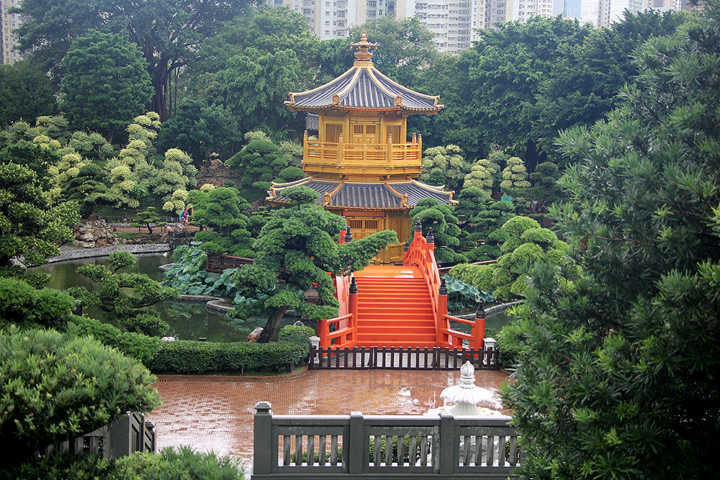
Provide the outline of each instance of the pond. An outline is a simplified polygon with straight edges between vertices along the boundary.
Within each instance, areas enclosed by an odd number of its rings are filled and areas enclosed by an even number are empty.
[[[232,321],[222,313],[206,309],[205,303],[194,303],[179,301],[167,301],[152,307],[171,327],[170,335],[185,339],[195,339],[203,337],[210,341],[225,342],[246,341],[249,333],[255,328],[264,325],[266,319],[252,318],[242,321]],[[74,286],[94,287],[92,282],[76,272],[79,267],[88,264],[107,264],[107,257],[102,257],[47,264],[36,268],[51,275],[48,287],[62,290]],[[135,255],[138,261],[135,266],[126,270],[138,273],[145,273],[153,279],[160,281],[164,278],[159,266],[170,262],[170,256],[165,254],[150,254],[146,255]],[[87,314],[102,321],[113,323],[112,315],[97,308],[87,310]]]

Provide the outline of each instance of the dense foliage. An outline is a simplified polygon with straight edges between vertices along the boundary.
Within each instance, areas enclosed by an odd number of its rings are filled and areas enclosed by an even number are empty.
[[[101,427],[127,411],[148,411],[159,403],[156,391],[150,388],[155,379],[142,365],[93,339],[43,330],[22,330],[13,327],[0,331],[0,376],[3,380],[3,394],[0,398],[0,439],[3,444],[3,465],[13,464],[32,455],[36,451],[52,443],[74,437]]]
[[[515,410],[514,421],[524,439],[524,472],[531,478],[602,478],[633,479],[710,478],[718,471],[720,396],[717,379],[720,374],[720,337],[718,209],[720,202],[720,136],[718,112],[720,89],[720,8],[712,1],[703,16],[682,27],[673,36],[651,39],[636,52],[637,84],[626,89],[619,107],[591,129],[575,128],[562,134],[559,145],[569,162],[577,164],[566,171],[561,181],[569,200],[553,210],[558,229],[566,235],[585,274],[575,281],[569,281],[563,268],[539,266],[532,272],[532,287],[526,290],[527,304],[518,309],[515,322],[502,332],[501,347],[518,354],[517,381],[506,387],[504,399]]]
[[[23,61],[13,64],[0,65],[0,129],[16,121],[22,120],[27,121],[33,121],[36,117],[55,113],[57,107],[55,97],[55,89],[47,76],[28,61]]]
[[[119,35],[92,31],[75,39],[63,60],[63,68],[66,72],[61,83],[60,106],[76,129],[101,132],[110,139],[123,132],[130,120],[142,112],[152,93],[150,78],[146,70],[146,63],[138,46]]]
[[[91,455],[53,454],[36,461],[24,463],[16,468],[0,471],[0,479],[7,480],[66,479],[79,480],[94,480],[100,478],[107,480],[184,480],[241,480],[243,475],[239,466],[229,457],[219,457],[213,453],[198,453],[187,447],[162,449],[159,453],[141,452],[112,461]]]
[[[9,162],[15,161],[19,163],[0,163],[0,273],[11,272],[17,268],[13,260],[22,258],[24,263],[29,265],[40,264],[48,257],[60,253],[57,244],[73,239],[71,228],[79,221],[76,205],[71,202],[65,202],[53,205],[49,201],[46,179],[35,171],[21,163],[24,159],[15,157],[11,152],[8,158]],[[47,164],[40,164],[39,169],[47,171]]]
[[[495,264],[481,265],[460,264],[453,267],[450,271],[451,275],[475,287],[479,290],[491,291],[496,298],[505,300],[524,296],[530,279],[530,273],[534,265],[539,262],[546,262],[551,265],[565,268],[569,279],[574,279],[580,273],[568,255],[568,246],[557,238],[554,232],[545,228],[541,228],[538,222],[528,217],[516,216],[506,221],[497,231],[502,240],[499,247],[501,254]]]

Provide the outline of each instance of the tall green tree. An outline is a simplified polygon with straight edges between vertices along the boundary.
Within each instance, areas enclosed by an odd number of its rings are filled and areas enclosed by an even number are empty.
[[[143,111],[152,94],[150,78],[146,70],[146,64],[138,47],[119,35],[92,31],[74,41],[63,60],[64,66],[67,71],[61,85],[61,99],[60,106],[75,129],[99,131],[111,140],[121,134],[132,119]]]
[[[364,268],[378,252],[392,242],[398,242],[394,231],[383,231],[347,244],[338,244],[332,238],[345,227],[345,219],[326,210],[315,202],[318,194],[306,187],[292,187],[283,191],[283,195],[291,200],[292,206],[272,210],[253,246],[256,254],[254,263],[239,268],[233,277],[238,289],[248,300],[245,308],[259,307],[269,317],[259,341],[264,342],[277,338],[280,322],[287,310],[293,309],[303,317],[313,320],[337,316],[339,304],[334,295],[335,290],[329,272],[341,275]],[[318,302],[314,303],[305,299],[304,292],[312,288],[318,291]]]
[[[633,13],[626,11],[621,21],[613,23],[609,28],[595,29],[579,44],[568,44],[551,68],[549,74],[539,85],[533,103],[527,104],[527,113],[532,120],[529,133],[536,141],[540,150],[548,153],[553,151],[553,141],[559,131],[577,125],[590,125],[602,118],[619,103],[621,98],[618,94],[626,83],[630,83],[638,73],[636,65],[633,61],[635,49],[651,37],[672,34],[685,19],[685,15],[677,12],[659,12],[655,9],[643,12]],[[563,162],[563,158],[552,155],[553,160]]]
[[[289,134],[296,135],[304,125],[298,120],[299,116],[287,109],[283,103],[290,91],[300,91],[314,85],[320,68],[317,58],[318,39],[310,30],[304,16],[287,8],[262,8],[248,7],[242,16],[224,24],[218,32],[203,42],[196,61],[188,70],[186,79],[191,96],[210,105],[220,106],[231,114],[240,132],[262,129],[278,137]]]
[[[55,88],[51,81],[44,73],[26,60],[10,65],[0,65],[0,128],[4,127],[15,121],[21,120],[32,121],[38,116],[56,113],[57,107],[55,96]]]
[[[167,150],[171,148],[178,148],[188,153],[193,159],[195,166],[199,167],[204,161],[209,161],[211,154],[216,153],[222,158],[228,158],[233,154],[238,151],[242,143],[242,139],[237,121],[230,111],[221,105],[212,105],[203,99],[189,98],[179,105],[174,116],[164,123],[158,137],[157,143],[160,150]]]
[[[593,478],[642,479],[710,478],[720,469],[720,390],[717,379],[720,374],[720,284],[720,229],[720,120],[717,106],[720,102],[720,9],[715,1],[709,3],[703,14],[668,37],[652,38],[636,51],[637,82],[624,91],[622,104],[591,129],[575,128],[564,133],[559,140],[561,151],[573,165],[560,181],[568,193],[568,201],[552,210],[559,230],[568,238],[585,273],[579,280],[568,281],[562,269],[538,266],[532,274],[532,287],[526,291],[528,301],[501,337],[501,346],[518,354],[517,381],[505,388],[504,399],[515,412],[514,423],[525,440],[523,473],[532,478],[588,479]]]
[[[21,49],[27,51],[47,71],[52,71],[59,80],[67,72],[60,62],[70,48],[73,41],[93,29],[114,33],[121,33],[139,46],[146,61],[153,88],[152,109],[165,120],[174,107],[177,72],[196,59],[200,43],[220,29],[222,23],[235,17],[241,13],[248,2],[227,0],[210,2],[202,0],[152,0],[140,2],[121,0],[98,0],[91,3],[79,0],[23,0],[20,10],[25,19],[19,31]]]

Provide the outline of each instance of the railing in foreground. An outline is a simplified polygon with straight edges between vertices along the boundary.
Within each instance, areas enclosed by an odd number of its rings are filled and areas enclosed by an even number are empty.
[[[371,479],[396,477],[419,479],[441,478],[446,479],[506,479],[520,463],[517,433],[509,424],[510,417],[491,417],[487,418],[459,417],[443,414],[439,416],[365,416],[354,411],[351,415],[302,416],[272,415],[270,402],[258,402],[254,418],[254,446],[253,479]]]
[[[156,448],[155,432],[153,424],[145,420],[143,415],[139,413],[127,413],[110,424],[70,441],[65,441],[58,444],[49,446],[46,450],[47,454],[57,451],[75,454],[89,454],[98,455],[104,458],[113,459],[130,455],[135,452],[154,452]]]
[[[333,348],[318,348],[312,347],[308,365],[310,369],[399,369],[422,370],[457,370],[467,361],[471,362],[476,370],[495,370],[500,368],[497,349],[489,348],[474,350],[470,349],[436,348],[412,348],[358,347],[337,349]]]

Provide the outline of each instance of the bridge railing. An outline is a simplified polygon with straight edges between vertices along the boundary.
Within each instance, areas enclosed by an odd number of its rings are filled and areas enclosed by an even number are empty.
[[[485,328],[485,319],[478,317],[474,321],[459,318],[448,315],[448,300],[447,295],[434,254],[434,240],[431,232],[426,239],[422,233],[420,224],[416,224],[413,238],[404,257],[403,265],[416,266],[424,276],[431,298],[435,322],[436,338],[436,344],[440,347],[482,349],[484,340]],[[466,324],[471,326],[471,333],[469,334],[453,329],[452,322]]]
[[[437,416],[365,416],[355,411],[349,415],[311,416],[272,415],[270,402],[258,402],[254,418],[254,446],[253,479],[314,479],[324,477],[336,479],[351,478],[390,478],[397,477],[418,479],[461,478],[506,479],[521,462],[517,433],[509,423],[510,417],[454,417],[448,414]]]
[[[476,370],[496,370],[500,368],[497,348],[489,347],[479,349],[461,348],[439,348],[361,347],[350,348],[311,348],[308,365],[309,369],[390,369],[413,370],[457,370],[466,362],[471,362]]]
[[[440,304],[439,291],[441,280],[436,260],[434,254],[434,241],[430,233],[427,240],[423,235],[419,222],[415,227],[413,239],[404,255],[403,261],[403,265],[417,267],[424,277],[431,299],[435,324],[436,336],[436,341],[438,345],[447,346],[447,344],[441,336],[441,330],[443,327],[443,318],[442,308]]]

